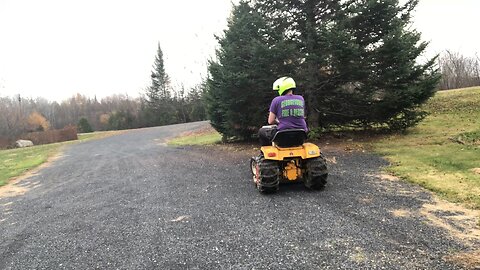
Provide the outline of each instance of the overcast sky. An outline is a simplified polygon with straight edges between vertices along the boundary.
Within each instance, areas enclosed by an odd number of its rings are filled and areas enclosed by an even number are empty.
[[[206,73],[206,62],[214,53],[216,42],[213,34],[220,34],[225,27],[231,8],[231,0],[140,0],[134,1],[109,0],[0,0],[0,96],[19,94],[32,97],[41,96],[51,100],[62,100],[78,92],[90,96],[102,97],[116,93],[126,93],[135,97],[148,86],[158,41],[164,52],[166,69],[175,84],[184,83],[186,87],[194,86]],[[466,55],[473,55],[477,50],[480,54],[480,38],[476,31],[480,0],[421,0],[414,17],[414,27],[422,33],[423,39],[432,42],[427,52],[430,56],[445,49],[457,50]]]

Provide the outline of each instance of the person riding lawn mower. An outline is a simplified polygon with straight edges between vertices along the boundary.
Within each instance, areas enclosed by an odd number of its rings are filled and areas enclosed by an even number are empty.
[[[265,126],[260,129],[258,134],[262,146],[260,155],[251,159],[251,168],[253,176],[253,180],[258,190],[262,193],[274,192],[278,190],[280,182],[303,181],[307,188],[316,190],[321,189],[325,186],[328,175],[328,172],[325,159],[322,155],[320,149],[315,144],[309,143],[304,143],[308,129],[305,119],[305,102],[302,96],[293,94],[297,87],[295,81],[289,77],[281,77],[273,83],[273,90],[278,91],[279,95],[272,100],[269,111],[268,122],[269,126]]]

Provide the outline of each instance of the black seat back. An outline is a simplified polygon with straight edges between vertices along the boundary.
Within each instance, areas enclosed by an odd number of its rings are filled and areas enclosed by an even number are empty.
[[[278,131],[275,135],[272,141],[278,146],[281,147],[294,147],[301,146],[304,142],[305,141],[307,136],[305,131],[302,129],[290,129],[286,130]]]

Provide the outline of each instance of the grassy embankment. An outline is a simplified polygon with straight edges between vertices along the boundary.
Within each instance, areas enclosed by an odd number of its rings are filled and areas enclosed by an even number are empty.
[[[438,92],[424,107],[430,114],[424,121],[404,135],[393,135],[372,144],[374,150],[387,158],[392,164],[386,171],[420,185],[437,193],[450,201],[463,203],[472,208],[480,209],[480,88],[470,88]]]
[[[0,150],[0,187],[8,183],[9,179],[21,175],[27,171],[39,166],[45,162],[51,157],[58,153],[65,145],[71,144],[80,141],[84,141],[104,137],[112,134],[115,132],[93,132],[95,133],[79,134],[79,140],[66,142],[35,146],[26,148],[21,148],[6,150]]]

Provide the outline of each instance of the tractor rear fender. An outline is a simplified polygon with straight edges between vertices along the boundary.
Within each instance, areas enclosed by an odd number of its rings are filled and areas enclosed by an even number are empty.
[[[282,148],[275,146],[265,146],[261,147],[261,151],[262,151],[265,159],[270,160],[276,160],[280,161],[288,158],[299,157],[303,159],[315,158],[320,156],[320,150],[318,146],[314,144],[310,143],[305,143],[301,146],[297,147],[286,148]]]

